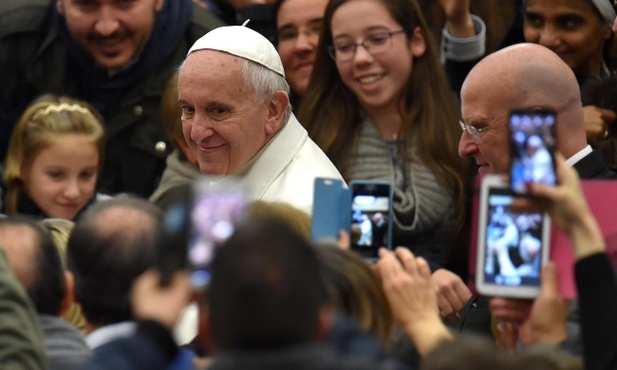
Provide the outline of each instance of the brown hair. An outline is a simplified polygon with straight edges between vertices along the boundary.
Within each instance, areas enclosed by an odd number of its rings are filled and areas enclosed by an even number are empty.
[[[454,197],[457,208],[457,225],[462,225],[464,216],[465,194],[465,184],[468,179],[469,163],[458,156],[457,149],[460,132],[456,123],[460,116],[448,87],[446,77],[438,58],[437,49],[433,40],[429,35],[428,27],[415,0],[380,0],[403,29],[410,40],[414,31],[418,27],[423,31],[426,44],[426,51],[422,56],[414,58],[412,71],[400,99],[398,107],[403,123],[398,132],[400,153],[408,153],[407,146],[415,145],[421,159],[438,180]],[[299,117],[313,139],[326,153],[346,178],[346,159],[349,153],[355,149],[362,119],[358,100],[342,81],[338,73],[335,63],[328,55],[327,47],[332,44],[332,30],[331,25],[334,12],[343,4],[353,0],[331,0],[327,7],[311,80],[299,111]]]

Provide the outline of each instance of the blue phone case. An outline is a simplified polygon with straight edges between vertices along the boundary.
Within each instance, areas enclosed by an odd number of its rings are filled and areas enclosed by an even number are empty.
[[[334,241],[338,240],[340,229],[349,232],[350,222],[350,211],[349,213],[351,199],[349,190],[341,180],[326,178],[316,178],[314,184],[314,192],[313,209],[311,231],[311,240],[315,242],[329,239]]]

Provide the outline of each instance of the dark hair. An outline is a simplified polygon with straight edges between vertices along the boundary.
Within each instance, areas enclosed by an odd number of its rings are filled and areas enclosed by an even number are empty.
[[[84,315],[89,322],[104,325],[132,319],[132,312],[130,302],[130,291],[133,281],[154,264],[156,244],[161,232],[162,212],[155,206],[141,199],[124,196],[97,203],[87,211],[76,225],[69,239],[67,247],[67,258],[68,266],[75,276],[76,297],[82,307]],[[116,211],[125,213],[122,218],[109,214]]]
[[[398,104],[398,110],[403,122],[399,130],[399,153],[408,158],[410,145],[416,147],[419,156],[440,184],[452,194],[456,207],[457,225],[462,226],[465,206],[465,184],[468,179],[469,166],[467,161],[460,158],[457,151],[460,129],[455,125],[460,116],[447,83],[446,77],[438,57],[437,49],[421,11],[415,0],[380,0],[404,31],[408,39],[412,38],[415,30],[418,26],[424,34],[426,50],[422,56],[414,58],[412,71],[405,86]],[[303,97],[298,119],[306,126],[311,137],[326,153],[348,181],[347,159],[356,146],[361,127],[362,119],[358,100],[354,94],[342,81],[335,64],[328,54],[327,47],[333,43],[332,32],[332,19],[337,8],[351,0],[332,0],[327,5],[311,78],[307,92]]]
[[[35,273],[32,284],[24,287],[35,307],[37,313],[57,316],[60,312],[61,305],[66,291],[64,272],[59,253],[49,233],[32,218],[20,215],[15,215],[4,218],[0,218],[0,228],[16,226],[26,226],[35,234],[36,238],[35,254],[33,263],[35,264]]]
[[[214,341],[222,350],[251,350],[289,347],[314,340],[317,332],[320,308],[327,302],[327,294],[319,273],[319,265],[314,252],[304,239],[281,222],[267,217],[255,218],[249,217],[246,222],[238,226],[233,236],[221,247],[213,263],[213,276],[207,297]]]

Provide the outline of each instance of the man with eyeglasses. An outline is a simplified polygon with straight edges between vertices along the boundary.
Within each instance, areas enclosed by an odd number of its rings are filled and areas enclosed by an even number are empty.
[[[567,158],[567,162],[577,170],[581,178],[600,178],[617,179],[617,175],[606,166],[599,154],[591,149],[586,140],[583,111],[578,83],[571,69],[554,53],[548,49],[536,44],[518,44],[491,54],[478,63],[466,78],[461,91],[461,104],[463,120],[459,123],[463,131],[459,144],[459,154],[463,157],[473,157],[478,165],[480,174],[507,172],[509,168],[508,119],[510,110],[539,107],[553,109],[557,114],[556,132],[557,136],[557,149]]]
[[[578,172],[582,179],[617,179],[617,174],[609,170],[598,153],[587,144],[582,103],[578,83],[572,70],[552,51],[538,44],[522,43],[502,49],[486,57],[475,66],[464,81],[461,93],[461,106],[463,120],[459,123],[463,131],[459,143],[459,154],[463,157],[473,157],[479,167],[479,174],[506,173],[509,169],[508,118],[511,110],[540,107],[556,112],[557,149]],[[576,354],[582,353],[576,305],[571,305],[567,326],[567,337],[550,335],[541,328],[534,328],[535,342],[558,344]],[[491,300],[491,310],[499,309],[500,314],[494,320],[514,322],[518,326],[524,323],[528,315],[523,314],[522,306],[530,310],[533,302],[500,298]],[[468,310],[462,313],[463,317],[472,316],[471,322],[491,322],[487,299],[480,298],[475,301],[475,312]]]

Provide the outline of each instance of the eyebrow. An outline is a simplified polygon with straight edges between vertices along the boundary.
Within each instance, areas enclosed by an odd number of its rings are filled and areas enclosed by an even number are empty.
[[[297,26],[291,23],[286,23],[277,28],[277,32],[286,31],[290,29],[294,29],[294,31],[297,27]],[[311,19],[307,22],[309,25],[313,25],[319,23],[323,23],[323,17],[318,17],[320,18],[315,18]]]

